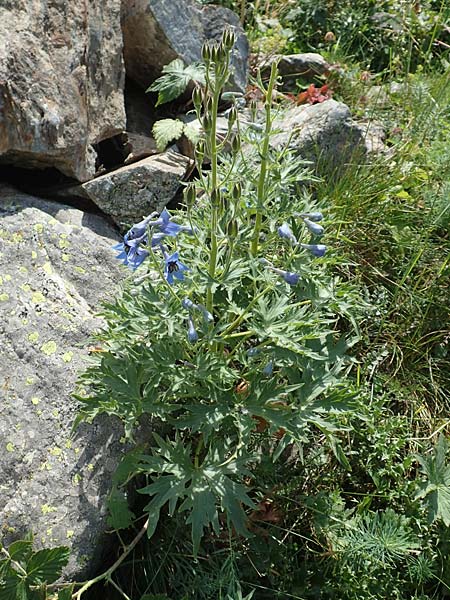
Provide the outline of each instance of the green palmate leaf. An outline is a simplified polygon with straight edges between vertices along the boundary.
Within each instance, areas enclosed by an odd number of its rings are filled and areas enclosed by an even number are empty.
[[[224,510],[232,526],[242,535],[249,535],[246,525],[246,516],[242,506],[255,507],[248,494],[245,486],[234,481],[233,477],[248,475],[244,465],[250,458],[242,456],[233,460],[225,458],[231,452],[230,443],[224,442],[220,448],[211,445],[202,463],[198,464],[198,458],[192,461],[192,450],[190,445],[182,446],[179,436],[173,441],[167,441],[155,435],[158,447],[153,449],[153,456],[143,455],[138,466],[140,471],[149,475],[154,479],[151,484],[138,491],[153,497],[145,509],[149,514],[149,535],[152,535],[156,528],[161,508],[165,505],[169,504],[169,514],[173,514],[178,503],[178,510],[188,512],[186,522],[191,525],[191,529],[194,552],[198,552],[201,539],[205,529],[211,525],[215,533],[219,532],[218,504]]]
[[[108,520],[108,525],[117,530],[127,528],[131,525],[135,517],[134,513],[129,509],[127,497],[125,490],[119,489],[114,486],[109,496],[107,503],[110,514]]]
[[[419,483],[416,498],[420,499],[427,497],[428,501],[429,518],[432,523],[438,519],[442,520],[446,526],[450,526],[450,466],[446,461],[446,456],[448,447],[448,443],[444,435],[440,434],[433,456],[418,456],[416,457],[422,468],[422,472],[426,475],[427,481]]]
[[[158,150],[164,150],[170,141],[180,138],[186,125],[179,119],[162,119],[155,123],[152,130]]]
[[[27,563],[27,580],[34,585],[42,583],[52,583],[60,577],[63,569],[66,565],[69,559],[70,551],[68,547],[58,547],[54,548],[41,550],[33,554]]]
[[[156,106],[173,100],[184,93],[190,81],[195,81],[203,84],[205,81],[205,71],[203,65],[195,63],[186,67],[181,59],[176,59],[162,68],[163,75],[156,80],[146,91],[149,92],[158,92],[158,98]]]

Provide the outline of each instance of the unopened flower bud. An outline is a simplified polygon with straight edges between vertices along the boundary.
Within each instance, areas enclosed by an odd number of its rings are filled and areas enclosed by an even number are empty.
[[[202,93],[200,87],[196,86],[193,91],[192,97],[194,106],[196,110],[200,110],[202,103]]]
[[[202,122],[202,126],[205,132],[209,132],[211,130],[212,124],[212,120],[209,114],[205,114],[203,117]]]
[[[232,195],[235,200],[236,200],[240,198],[242,191],[241,183],[237,182],[233,185],[232,191]]]
[[[218,206],[220,202],[221,198],[221,195],[220,190],[216,189],[213,189],[211,193],[211,202],[213,206]]]
[[[184,193],[186,204],[188,207],[192,207],[195,201],[196,197],[196,192],[195,187],[193,184],[189,184],[185,189]]]
[[[238,225],[236,219],[230,219],[230,220],[227,227],[227,232],[228,236],[235,239],[238,233]]]
[[[236,41],[236,37],[235,33],[231,30],[229,29],[225,29],[222,36],[222,42],[225,48],[229,50],[231,50],[233,47]]]
[[[240,135],[236,135],[231,142],[232,152],[236,154],[240,149],[241,145]]]
[[[205,62],[209,62],[211,59],[211,47],[209,43],[207,42],[205,42],[202,47],[202,57]]]

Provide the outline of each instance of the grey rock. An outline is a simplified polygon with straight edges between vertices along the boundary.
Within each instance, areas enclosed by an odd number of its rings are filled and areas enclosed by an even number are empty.
[[[164,153],[141,160],[137,162],[120,168],[83,184],[84,189],[92,200],[97,204],[102,211],[114,219],[119,226],[128,226],[154,211],[161,211],[174,197],[179,187],[181,179],[185,174],[190,164],[189,159],[171,149]]]
[[[328,72],[330,66],[324,58],[320,54],[314,53],[298,53],[300,54],[282,55],[277,55],[270,58],[270,60],[261,66],[263,75],[267,75],[270,71],[271,66],[273,62],[278,61],[278,72],[282,79],[282,85],[283,89],[287,90],[295,87],[296,79],[301,78],[310,78],[319,75],[323,75]]]
[[[358,160],[365,159],[374,146],[369,144],[366,132],[367,128],[358,124],[352,119],[350,109],[344,104],[330,99],[318,104],[302,107],[293,107],[275,121],[274,128],[282,130],[272,137],[271,143],[276,147],[290,145],[302,158],[314,162],[317,166],[317,170],[322,174],[338,176],[343,173],[342,167],[346,164]]]
[[[128,154],[125,160],[126,165],[159,153],[154,138],[130,132],[126,132],[127,140],[126,147],[128,151]]]
[[[203,6],[191,0],[124,0],[122,6],[122,25],[124,40],[124,53],[127,75],[142,87],[147,88],[161,73],[162,67],[178,57],[188,64],[201,60],[201,47],[206,40],[219,40],[226,25],[230,26],[237,33],[237,41],[233,51],[230,87],[244,92],[247,81],[247,66],[249,49],[247,39],[240,24],[238,16],[229,9],[216,6]]]
[[[115,230],[100,218],[57,203],[33,197],[5,187],[0,192],[0,331],[2,354],[0,369],[0,538],[5,545],[30,531],[34,533],[36,547],[69,546],[72,552],[65,578],[84,577],[87,570],[95,569],[103,545],[106,526],[106,497],[110,490],[111,478],[123,450],[121,442],[122,428],[116,420],[100,419],[91,426],[81,426],[71,438],[71,430],[78,403],[71,397],[79,370],[85,367],[88,336],[102,323],[94,316],[102,299],[111,299],[127,271],[115,260],[111,245],[118,239]]]
[[[123,93],[125,71],[122,54],[122,38],[120,26],[120,0],[93,0],[89,2],[67,2],[63,0],[17,0],[0,4],[0,162],[33,168],[55,167],[68,176],[84,181],[94,175],[96,154],[92,145],[121,131],[125,124]]]

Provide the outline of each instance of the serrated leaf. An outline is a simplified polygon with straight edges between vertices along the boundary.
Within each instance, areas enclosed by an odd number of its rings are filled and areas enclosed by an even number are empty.
[[[12,560],[14,560],[20,563],[27,560],[32,553],[32,540],[31,539],[27,540],[19,540],[12,543],[10,545],[8,548],[8,552]]]
[[[180,119],[163,119],[156,122],[153,127],[152,131],[158,150],[163,151],[170,141],[181,138],[185,125]]]
[[[57,598],[57,600],[71,600],[73,595],[74,585],[71,585],[63,589],[59,590]]]
[[[9,575],[1,579],[0,584],[0,600],[15,600],[18,596],[17,594],[20,584],[24,582],[16,574],[10,573]]]
[[[183,132],[187,139],[195,146],[200,139],[202,135],[202,131],[201,130],[196,122],[186,123]]]
[[[173,100],[183,94],[191,80],[201,83],[205,82],[204,66],[197,63],[195,63],[186,67],[181,59],[176,59],[162,68],[163,75],[147,88],[146,92],[158,92],[158,98],[156,106]]]
[[[42,583],[52,583],[58,579],[61,575],[62,570],[66,566],[69,559],[70,551],[68,547],[61,546],[54,548],[41,550],[33,554],[27,563],[27,580],[36,585]]]

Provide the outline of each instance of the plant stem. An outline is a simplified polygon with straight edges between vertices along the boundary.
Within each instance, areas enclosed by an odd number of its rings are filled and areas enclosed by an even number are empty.
[[[257,189],[257,199],[256,216],[254,230],[252,238],[250,251],[252,256],[256,256],[258,248],[259,237],[262,225],[263,205],[265,199],[266,179],[268,164],[268,156],[270,135],[272,124],[271,110],[273,90],[275,86],[277,75],[277,64],[275,61],[272,65],[269,83],[266,92],[265,109],[266,113],[265,126],[265,131],[261,156],[261,163]]]
[[[213,100],[211,114],[210,146],[211,152],[211,191],[217,193],[217,171],[218,167],[217,154],[217,141],[216,136],[218,107],[220,92],[220,85],[214,86]],[[218,212],[218,203],[216,199],[211,208],[211,245],[209,267],[208,271],[210,279],[214,279],[216,267],[218,245],[217,240]],[[207,290],[206,308],[213,315],[213,294],[211,286]]]
[[[84,583],[83,587],[82,587],[72,596],[73,600],[80,600],[83,593],[93,585],[104,579],[109,580],[111,579],[111,576],[114,572],[120,565],[123,561],[132,551],[146,532],[148,528],[149,522],[148,518],[145,523],[134,539],[132,541],[125,549],[123,553],[109,569],[100,575]]]

